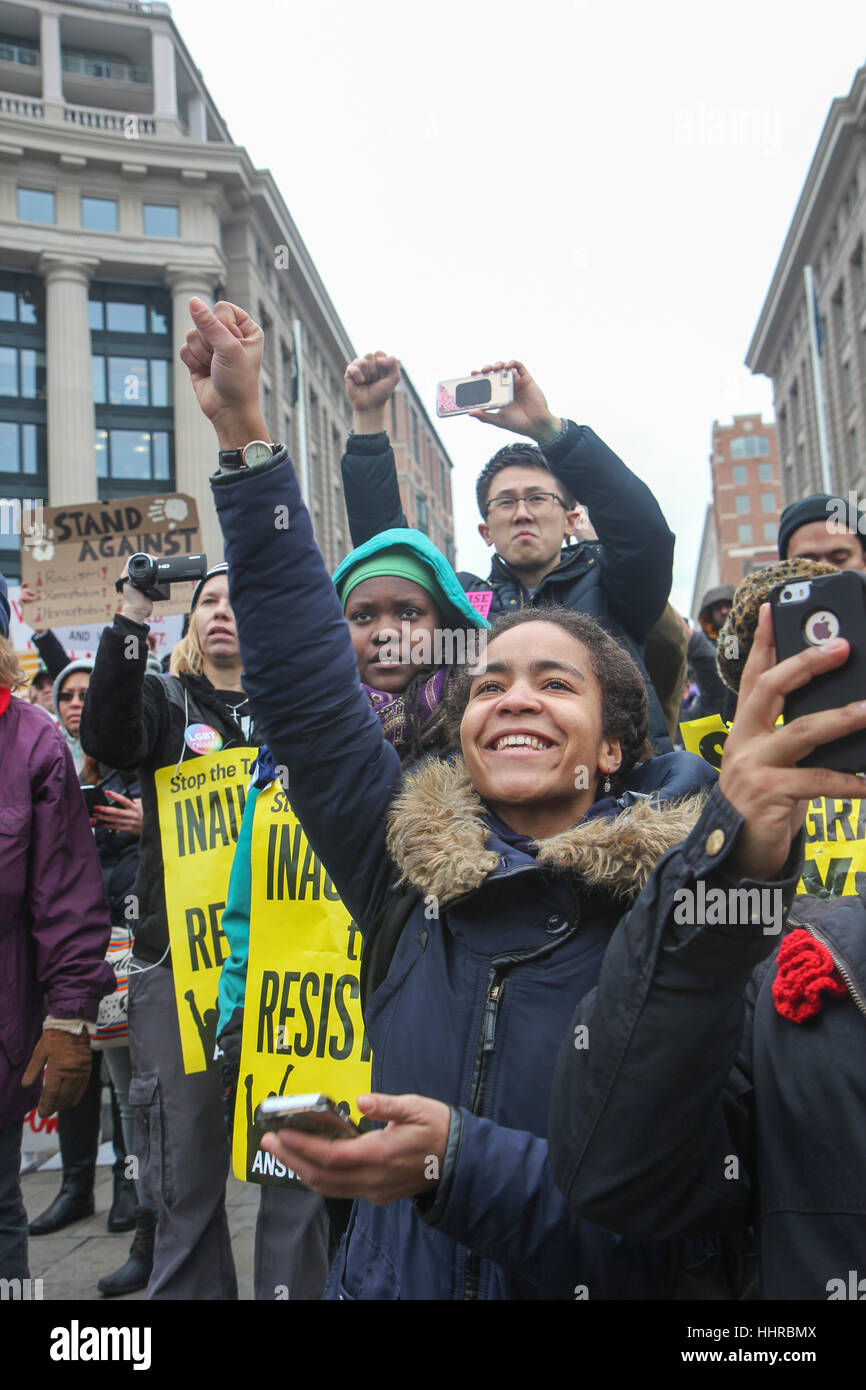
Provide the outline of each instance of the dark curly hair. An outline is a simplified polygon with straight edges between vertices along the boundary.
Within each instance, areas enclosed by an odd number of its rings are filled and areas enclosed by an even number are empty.
[[[491,458],[481,471],[476,483],[476,498],[482,517],[486,517],[490,491],[494,479],[503,469],[514,466],[529,467],[546,472],[555,486],[554,489],[571,510],[576,504],[576,500],[566,486],[552,470],[543,452],[537,446],[527,443],[516,443],[504,446]]]
[[[559,604],[543,608],[526,607],[496,620],[488,637],[488,646],[500,636],[518,626],[532,622],[552,623],[562,628],[586,648],[592,672],[601,688],[601,722],[604,735],[621,740],[622,763],[611,779],[611,791],[617,794],[626,787],[628,774],[638,762],[653,755],[648,739],[648,703],[644,678],[627,650],[588,615],[575,612]],[[446,727],[452,749],[460,749],[460,725],[468,702],[473,673],[471,668],[456,672],[445,697]]]

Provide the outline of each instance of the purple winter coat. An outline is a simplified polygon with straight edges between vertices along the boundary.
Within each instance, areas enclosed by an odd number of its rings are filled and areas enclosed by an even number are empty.
[[[0,1130],[20,1120],[39,1099],[42,1079],[24,1090],[20,1081],[40,1034],[44,1014],[95,1021],[101,998],[115,989],[114,974],[104,958],[110,938],[110,922],[97,850],[75,768],[60,731],[44,711],[13,696],[0,718]]]

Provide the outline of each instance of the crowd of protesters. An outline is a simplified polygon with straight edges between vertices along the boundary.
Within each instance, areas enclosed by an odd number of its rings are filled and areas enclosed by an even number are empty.
[[[553,414],[539,385],[518,360],[481,369],[512,372],[513,402],[472,413],[517,438],[494,453],[476,481],[480,533],[493,552],[489,576],[455,571],[425,535],[409,528],[386,424],[398,360],[381,352],[356,359],[345,371],[353,418],[341,470],[354,549],[331,578],[317,544],[287,448],[260,412],[261,328],[238,306],[190,301],[191,326],[181,353],[201,410],[214,427],[213,497],[227,557],[196,584],[185,631],[167,672],[148,647],[152,597],[120,575],[121,604],[92,661],[70,661],[53,632],[33,633],[43,665],[27,687],[9,640],[8,590],[0,584],[0,1278],[26,1278],[29,1243],[18,1175],[23,1115],[59,1113],[62,1188],[29,1235],[60,1231],[92,1212],[104,1055],[115,1113],[114,1231],[135,1229],[128,1261],[98,1285],[106,1297],[147,1289],[147,1298],[233,1300],[239,1296],[224,1199],[239,1088],[249,956],[256,931],[254,822],[258,799],[284,769],[292,808],[361,937],[363,1023],[372,1050],[371,1090],[357,1099],[361,1131],[348,1142],[282,1128],[260,1144],[304,1185],[261,1187],[254,1243],[256,1299],[824,1299],[858,1265],[866,1236],[865,1135],[859,1058],[866,998],[866,936],[861,899],[795,895],[804,851],[802,821],[812,796],[858,799],[862,783],[854,775],[798,766],[815,747],[866,726],[866,704],[808,716],[777,730],[789,692],[841,666],[849,656],[843,639],[776,663],[767,600],[774,583],[846,568],[866,575],[859,515],[831,528],[823,494],[793,502],[780,518],[779,562],[736,591],[717,587],[704,595],[694,628],[669,604],[674,538],[651,491],[589,427]],[[203,1071],[186,1071],[173,971],[157,773],[206,756],[189,730],[204,725],[220,742],[257,753],[237,834],[221,929],[228,947]],[[720,770],[686,750],[682,724],[716,715],[730,729]],[[774,904],[737,919],[681,912],[711,892]],[[472,659],[429,659],[437,632],[485,639]],[[291,965],[292,902],[279,967]]]

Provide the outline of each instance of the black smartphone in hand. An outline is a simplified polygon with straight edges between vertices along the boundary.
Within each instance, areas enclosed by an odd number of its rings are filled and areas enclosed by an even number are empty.
[[[107,807],[111,805],[106,796],[102,783],[93,785],[80,784],[89,816],[92,817],[96,808],[100,806]]]
[[[808,579],[793,579],[776,587],[770,596],[777,661],[781,661],[811,646],[819,646],[840,637],[850,643],[849,657],[842,666],[814,677],[806,685],[786,695],[783,720],[787,723],[801,716],[843,706],[866,697],[866,575],[850,570]],[[861,730],[816,748],[799,762],[798,766],[823,768],[848,773],[866,772],[866,730]]]

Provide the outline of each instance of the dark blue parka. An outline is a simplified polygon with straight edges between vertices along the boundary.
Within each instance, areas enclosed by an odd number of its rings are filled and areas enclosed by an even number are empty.
[[[338,599],[319,552],[285,451],[263,468],[215,476],[213,490],[226,544],[230,591],[244,662],[244,682],[276,759],[288,766],[293,807],[370,946],[370,936],[399,870],[420,895],[400,937],[386,977],[367,1002],[366,1023],[373,1050],[373,1090],[434,1096],[453,1108],[442,1180],[431,1193],[380,1207],[357,1201],[328,1286],[332,1297],[386,1299],[668,1297],[693,1250],[680,1243],[629,1242],[571,1215],[552,1178],[547,1158],[547,1107],[555,1052],[576,1000],[595,985],[607,942],[628,897],[638,890],[658,857],[684,836],[696,813],[694,803],[659,806],[648,797],[617,820],[598,813],[534,851],[491,820],[460,762],[424,764],[401,791],[402,768],[358,682],[356,660]],[[289,529],[270,524],[285,503],[289,508]]]
[[[862,896],[827,900],[793,896],[801,865],[802,840],[798,839],[776,882],[738,885],[764,894],[763,921],[693,922],[675,906],[705,891],[734,885],[726,870],[744,820],[716,787],[690,837],[656,871],[636,907],[615,931],[596,991],[579,1005],[564,1038],[553,1084],[549,1134],[552,1168],[573,1209],[626,1230],[635,1238],[756,1229],[759,1262],[757,1296],[769,1300],[863,1299],[866,1292],[866,912]],[[799,928],[827,948],[847,988],[843,996],[824,994],[817,1015],[797,1023],[780,1013],[773,996],[781,934]],[[568,1033],[579,1026],[588,1028],[594,1047],[580,1055],[569,1046]]]

